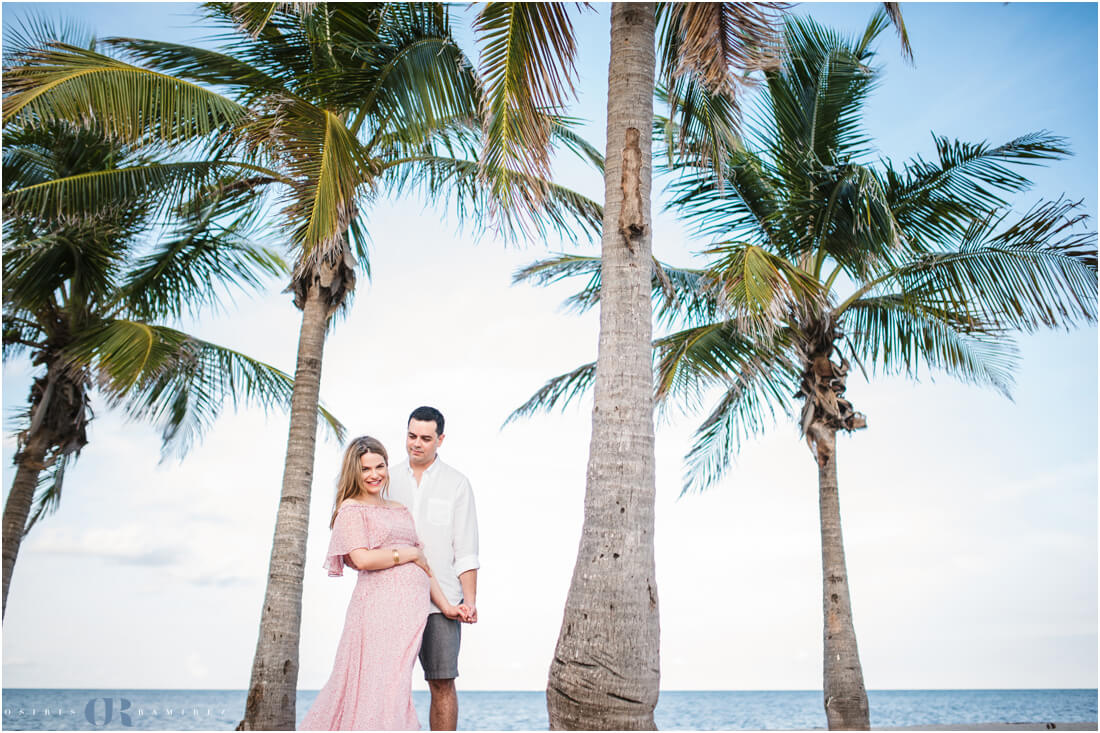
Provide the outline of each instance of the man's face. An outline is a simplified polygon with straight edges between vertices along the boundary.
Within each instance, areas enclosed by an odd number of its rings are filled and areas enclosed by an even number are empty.
[[[413,419],[409,422],[406,440],[406,447],[409,458],[410,465],[427,467],[432,464],[436,457],[437,450],[445,436],[436,434],[436,423],[432,421],[424,421]]]

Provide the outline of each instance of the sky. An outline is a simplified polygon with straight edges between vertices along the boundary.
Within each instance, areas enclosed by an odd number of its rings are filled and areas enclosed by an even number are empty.
[[[840,499],[855,626],[867,688],[1091,688],[1097,686],[1097,330],[1021,335],[1022,358],[1012,399],[924,371],[919,379],[850,377],[847,396],[868,418],[869,428],[838,440]],[[544,689],[581,532],[592,399],[501,428],[506,416],[549,378],[595,358],[599,316],[567,313],[558,306],[576,286],[510,286],[514,270],[557,251],[598,252],[598,246],[551,239],[511,245],[472,226],[459,229],[453,213],[411,200],[381,200],[367,212],[373,281],[361,280],[350,314],[332,327],[325,351],[321,396],[354,435],[375,435],[400,461],[407,414],[420,403],[438,406],[447,417],[447,439],[439,455],[470,477],[480,520],[479,624],[464,629],[459,689]],[[245,689],[249,681],[283,468],[288,418],[279,412],[230,408],[186,459],[160,462],[159,434],[149,425],[129,422],[97,400],[88,445],[68,475],[61,508],[29,533],[18,556],[3,632],[3,687]],[[790,419],[744,445],[726,479],[703,494],[679,497],[682,459],[700,415],[672,414],[658,425],[656,543],[663,689],[821,689],[822,640],[820,547],[815,463]],[[1074,158],[1028,172],[1036,187],[1012,201],[1022,211],[1041,198],[1078,197],[1091,217],[1097,212],[1097,9],[1095,4],[902,4],[917,62],[907,66],[891,31],[877,42],[884,80],[867,105],[866,124],[880,155],[897,161],[934,152],[931,132],[965,140],[999,142],[1043,128],[1069,138]],[[320,689],[330,672],[354,578],[329,579],[321,567],[342,447],[322,434],[317,446],[303,602],[299,689]],[[260,294],[236,297],[224,310],[182,324],[194,333],[292,371],[301,316],[277,281]],[[80,18],[101,37],[120,35],[193,42],[207,34],[188,4],[3,3],[4,32],[28,11]],[[588,138],[603,148],[608,51],[608,5],[574,17],[579,39],[577,115]],[[654,182],[654,251],[663,260],[687,267],[708,242],[694,238],[661,205],[660,181]],[[802,4],[794,9],[850,34],[860,33],[875,4]],[[31,365],[18,358],[3,364],[3,412],[9,421],[28,393]],[[570,160],[558,160],[558,180],[598,199],[603,188],[599,175]],[[11,485],[15,444],[8,421],[3,444],[5,491]],[[470,10],[458,9],[459,35],[471,55]]]

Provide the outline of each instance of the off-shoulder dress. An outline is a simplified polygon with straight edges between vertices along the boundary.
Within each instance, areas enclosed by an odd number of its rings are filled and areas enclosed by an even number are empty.
[[[419,730],[419,725],[411,696],[411,675],[430,608],[429,579],[426,573],[414,563],[405,563],[388,569],[358,571],[358,579],[349,604],[332,674],[303,720],[300,730]],[[374,549],[404,545],[419,545],[411,513],[401,505],[365,505],[345,503],[337,513],[324,566],[331,577],[342,576],[343,566],[353,567],[348,556],[355,548]]]

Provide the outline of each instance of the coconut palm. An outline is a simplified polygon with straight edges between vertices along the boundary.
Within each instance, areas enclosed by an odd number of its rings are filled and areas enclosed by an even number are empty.
[[[774,66],[778,51],[777,6],[748,3],[612,4],[602,253],[603,287],[599,350],[582,538],[546,692],[551,728],[651,728],[659,687],[659,617],[652,548],[654,487],[653,405],[647,387],[652,327],[644,296],[651,246],[650,207],[652,128],[650,120],[654,82],[661,79],[671,111],[664,130],[681,141],[667,149],[671,159],[689,152],[683,142],[693,139],[691,155],[705,157],[718,172],[729,151],[739,146],[740,92],[750,83],[748,72]],[[475,28],[483,41],[481,64],[487,88],[486,160],[510,161],[514,167],[537,175],[549,166],[544,144],[550,128],[548,110],[558,110],[572,87],[575,44],[568,14],[560,3],[488,3],[481,8]],[[908,41],[897,4],[886,2],[886,12],[896,26],[908,55]],[[648,52],[657,42],[657,59]]]
[[[698,429],[686,461],[684,492],[703,489],[719,482],[743,438],[766,430],[777,413],[795,417],[818,465],[822,551],[824,627],[824,700],[829,728],[868,728],[869,713],[854,629],[840,523],[836,433],[866,428],[866,419],[844,395],[849,368],[915,376],[920,367],[938,369],[961,380],[1009,393],[1017,352],[1010,332],[1096,322],[1096,234],[1083,230],[1078,204],[1064,200],[1040,202],[1022,214],[1011,213],[1004,196],[1025,190],[1030,183],[1016,168],[1066,156],[1065,141],[1046,132],[1028,134],[1000,145],[967,143],[936,137],[936,159],[915,158],[899,168],[888,160],[872,161],[870,142],[861,126],[862,105],[878,79],[871,44],[887,23],[879,12],[861,37],[846,39],[808,20],[787,20],[782,66],[765,72],[766,88],[742,148],[731,151],[723,162],[719,182],[703,141],[687,141],[687,153],[674,168],[669,208],[713,243],[699,268],[676,268],[654,261],[648,272],[657,319],[671,331],[653,342],[656,400],[697,410],[714,388],[721,394]],[[526,267],[515,279],[545,284],[568,276],[588,276],[588,285],[568,302],[581,310],[601,301],[604,273],[597,258],[564,255]],[[512,418],[565,403],[594,385],[599,366],[589,363],[544,385]]]
[[[599,346],[601,361],[592,436],[617,435],[622,443],[609,450],[594,438],[589,455],[584,527],[577,564],[550,673],[547,695],[551,728],[614,729],[651,728],[657,691],[659,634],[653,552],[653,440],[649,356],[650,325],[645,290],[630,282],[639,262],[648,262],[651,242],[649,223],[649,173],[655,19],[653,3],[619,4],[612,6],[612,43],[609,91],[602,248],[607,277]],[[548,118],[543,110],[562,104],[561,87],[570,69],[575,48],[568,18],[559,4],[496,3],[483,8],[477,27],[486,41],[482,61],[493,112],[486,129],[486,155],[527,162],[533,172],[544,172],[547,160],[528,151],[541,151],[548,134]],[[518,46],[536,48],[545,43],[524,74],[515,73],[508,55]],[[622,462],[624,451],[636,460]],[[599,654],[602,668],[591,662]]]
[[[601,322],[582,538],[546,690],[551,728],[652,728],[659,686],[659,617],[652,545],[655,495],[653,413],[650,385],[652,323],[646,297],[652,236],[650,209],[653,89],[658,77],[665,84],[680,137],[693,132],[697,152],[718,163],[737,145],[738,99],[747,72],[773,65],[777,49],[776,8],[750,3],[612,3],[605,186],[602,238]],[[550,165],[545,149],[553,111],[560,111],[573,87],[575,42],[566,6],[556,3],[487,3],[474,26],[482,42],[481,66],[487,89],[486,160],[509,161],[513,167],[538,176]],[[673,145],[672,155],[686,151]]]
[[[98,391],[108,404],[160,427],[165,450],[182,454],[214,421],[225,401],[253,401],[265,406],[289,406],[292,379],[282,372],[236,351],[198,339],[162,323],[216,304],[225,288],[252,289],[287,270],[277,253],[251,243],[249,213],[238,205],[250,196],[231,178],[196,192],[187,205],[168,211],[163,204],[171,182],[121,197],[61,198],[55,193],[83,181],[136,166],[165,165],[156,152],[140,150],[100,130],[56,121],[8,126],[3,139],[3,347],[5,359],[24,353],[38,369],[24,411],[18,417],[17,473],[5,505],[3,520],[3,609],[22,540],[33,526],[59,505],[66,468],[87,444],[92,394]],[[16,30],[8,43],[8,53],[16,53],[27,36]],[[326,422],[340,435],[343,427],[322,409]],[[152,233],[160,234],[155,245],[147,244]]]
[[[316,411],[324,342],[332,315],[349,305],[358,266],[367,271],[365,206],[383,193],[398,194],[414,189],[456,202],[460,216],[489,211],[492,199],[482,182],[492,178],[507,179],[508,205],[491,207],[506,232],[514,233],[516,225],[595,227],[600,206],[565,189],[477,158],[479,96],[476,76],[452,38],[446,7],[440,4],[210,3],[204,6],[210,19],[225,28],[219,51],[138,39],[110,39],[119,59],[56,43],[42,48],[21,67],[6,74],[5,121],[31,115],[46,119],[94,120],[112,133],[132,138],[175,143],[182,154],[198,151],[196,159],[174,165],[174,176],[193,179],[228,170],[252,172],[252,187],[278,189],[281,221],[295,265],[289,288],[302,315],[286,462],[255,659],[242,728],[288,728],[293,727],[302,583],[316,430]],[[580,152],[588,149],[557,118],[552,125],[555,139]],[[143,168],[113,181],[120,189],[146,178],[154,172]]]

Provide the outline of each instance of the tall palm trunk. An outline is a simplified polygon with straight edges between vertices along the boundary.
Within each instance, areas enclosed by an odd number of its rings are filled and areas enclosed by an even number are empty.
[[[832,361],[834,343],[844,336],[831,317],[813,319],[802,328],[803,375],[799,395],[804,401],[801,424],[818,465],[823,578],[824,702],[829,729],[869,730],[869,708],[856,642],[841,528],[836,457],[836,434],[841,428],[849,432],[866,428],[867,420],[844,396],[849,365],[842,357],[839,364]]]
[[[17,473],[4,508],[3,519],[3,586],[2,611],[0,615],[6,615],[6,603],[12,575],[26,527],[40,472],[45,468],[45,459],[51,443],[48,437],[40,431],[31,436],[23,449],[16,455]]]
[[[17,472],[5,506],[3,518],[3,580],[1,617],[5,615],[10,584],[21,543],[28,529],[28,520],[41,473],[69,455],[78,454],[87,443],[86,429],[91,416],[88,394],[88,376],[79,370],[73,370],[54,352],[37,352],[34,357],[35,363],[46,363],[46,374],[36,379],[32,385],[29,398],[31,416],[29,425],[19,436],[20,448],[15,457]],[[55,474],[53,490],[59,491],[61,477]],[[61,349],[61,339],[55,339],[54,348]]]
[[[326,290],[313,278],[305,293],[291,409],[289,433],[281,497],[278,510],[259,634],[244,715],[237,730],[293,730],[296,722],[295,703],[298,672],[302,590],[318,419],[317,415],[323,351],[330,311]]]
[[[858,652],[853,620],[841,527],[836,458],[836,429],[823,426],[815,426],[814,436],[816,441],[819,475],[820,515],[822,547],[824,625],[824,702],[829,730],[869,730],[869,707]]]
[[[651,266],[650,208],[652,100],[655,74],[654,3],[616,3],[612,4],[603,238],[600,335],[594,394],[593,424],[586,483],[585,514],[580,546],[547,687],[549,720],[551,729],[653,729],[659,682],[659,621],[653,543],[655,490],[650,286]]]

